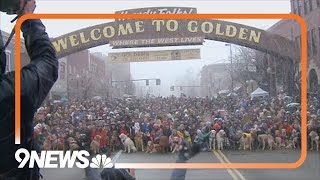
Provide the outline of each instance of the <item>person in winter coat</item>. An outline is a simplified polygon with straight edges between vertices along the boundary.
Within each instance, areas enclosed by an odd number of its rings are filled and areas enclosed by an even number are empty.
[[[21,121],[21,143],[18,145],[15,144],[15,136],[14,131],[15,123],[15,71],[0,75],[0,87],[1,91],[0,96],[0,149],[0,179],[31,180],[38,180],[40,176],[39,169],[36,165],[33,169],[28,166],[24,168],[18,168],[19,163],[15,158],[15,153],[18,149],[23,148],[29,150],[29,151],[34,150],[33,143],[33,120],[34,114],[41,105],[47,96],[50,90],[58,78],[58,60],[56,56],[56,52],[46,32],[45,27],[40,20],[34,19],[28,19],[22,23],[21,29],[25,42],[26,49],[30,58],[30,63],[22,68],[20,74],[21,89],[20,93],[21,101]],[[21,0],[21,5],[20,7],[24,14],[32,14],[36,6],[35,0]]]
[[[188,144],[185,140],[182,143],[182,148],[179,152],[178,158],[176,162],[177,163],[185,163],[190,159],[196,155],[201,151],[201,145],[204,144],[209,137],[211,132],[207,133],[208,134],[203,134],[201,130],[197,130],[197,135],[191,147]],[[170,180],[185,180],[187,169],[174,169],[171,175]]]
[[[209,132],[205,134],[204,135],[200,129],[198,129],[197,132],[197,134],[195,138],[194,143],[200,144],[206,141],[206,139],[208,139],[210,135],[211,132]]]

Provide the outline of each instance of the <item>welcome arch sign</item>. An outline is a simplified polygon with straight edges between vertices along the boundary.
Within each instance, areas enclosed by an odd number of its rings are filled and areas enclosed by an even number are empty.
[[[298,60],[300,56],[299,51],[291,40],[276,34],[271,33],[261,29],[236,23],[214,19],[136,19],[115,19],[115,21],[97,25],[78,30],[52,39],[52,42],[57,52],[58,59],[74,53],[80,51],[102,45],[109,44],[115,48],[149,47],[164,46],[197,45],[204,43],[204,39],[219,41],[236,44],[261,51],[287,59]],[[179,7],[154,7],[152,8],[146,8],[126,10],[117,12],[119,14],[154,14],[159,13],[168,14],[172,13],[189,14],[197,13],[195,8]]]

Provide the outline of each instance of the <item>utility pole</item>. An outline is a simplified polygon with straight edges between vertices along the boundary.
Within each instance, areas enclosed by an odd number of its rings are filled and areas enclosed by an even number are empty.
[[[233,57],[232,48],[232,44],[228,43],[229,44],[225,44],[225,46],[229,46],[230,48],[230,56],[231,70],[231,91],[233,91],[233,86],[234,88],[233,82],[234,84],[233,80],[234,82],[233,77]]]
[[[67,94],[68,100],[70,100],[70,96],[69,87],[69,83],[70,81],[69,79],[70,77],[69,78],[70,74],[68,74],[68,73],[67,71]]]
[[[233,57],[232,50],[232,46],[230,43],[230,53],[231,67],[231,91],[233,92],[234,85],[233,74],[234,73],[233,70],[234,72],[233,65]]]
[[[112,78],[113,74],[113,72],[111,69],[110,78],[110,82],[111,86],[109,87],[111,87],[111,91],[110,95],[111,101],[113,98],[113,91],[114,93],[113,86],[113,82],[112,84],[113,80],[113,76]]]

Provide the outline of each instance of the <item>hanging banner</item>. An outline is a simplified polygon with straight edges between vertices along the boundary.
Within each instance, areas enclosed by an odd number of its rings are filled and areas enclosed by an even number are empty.
[[[173,50],[153,51],[145,51],[129,52],[113,53],[109,53],[107,61],[109,63],[121,63],[136,62],[157,61],[169,61],[186,60],[190,60],[201,59],[200,54],[200,49],[181,49],[177,50]]]

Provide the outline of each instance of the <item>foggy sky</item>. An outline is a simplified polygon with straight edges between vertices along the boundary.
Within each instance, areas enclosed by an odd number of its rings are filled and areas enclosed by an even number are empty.
[[[278,0],[274,1],[266,0],[255,0],[241,1],[237,0],[233,1],[229,0],[217,1],[212,0],[210,1],[165,1],[124,1],[120,0],[116,1],[103,0],[99,1],[75,1],[42,0],[37,2],[37,8],[35,13],[113,13],[120,10],[136,8],[167,6],[174,6],[193,7],[197,8],[197,13],[290,13],[290,0]],[[110,52],[132,51],[141,50],[157,50],[187,48],[201,48],[201,60],[190,60],[175,62],[157,62],[131,63],[131,71],[133,78],[160,78],[162,83],[160,91],[159,86],[153,88],[155,92],[161,91],[168,95],[170,94],[169,87],[175,84],[177,77],[181,77],[188,69],[192,69],[196,76],[204,65],[214,63],[223,63],[228,62],[229,51],[229,47],[225,47],[225,43],[213,41],[206,41],[203,46],[177,47],[146,48],[132,49],[121,49],[113,50],[107,45],[89,49],[93,52],[101,52],[107,55]],[[56,37],[79,29],[98,24],[109,22],[110,20],[98,19],[100,20],[42,20],[46,26],[48,34],[52,37]],[[227,20],[252,26],[263,29],[266,29],[279,20]],[[13,25],[9,22],[14,16],[8,16],[1,13],[0,26],[3,31],[10,32]],[[145,85],[145,81],[137,84]]]

